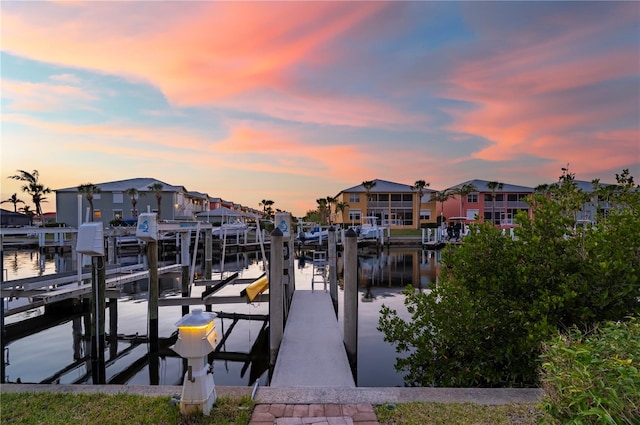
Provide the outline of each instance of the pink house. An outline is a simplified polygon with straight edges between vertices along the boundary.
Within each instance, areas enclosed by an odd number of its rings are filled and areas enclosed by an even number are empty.
[[[451,196],[444,203],[444,211],[442,207],[442,203],[438,202],[438,215],[442,214],[446,220],[455,217],[464,217],[469,222],[475,221],[482,222],[488,221],[502,227],[513,227],[516,214],[520,211],[526,211],[531,217],[532,211],[526,200],[534,194],[534,188],[499,182],[494,182],[475,179],[453,186],[445,190]]]

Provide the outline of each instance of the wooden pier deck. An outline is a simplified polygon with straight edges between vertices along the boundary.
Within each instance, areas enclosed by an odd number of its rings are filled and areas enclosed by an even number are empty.
[[[86,272],[81,274],[82,283],[78,284],[78,274],[72,271],[71,273],[57,274],[2,282],[2,298],[30,298],[30,302],[20,306],[5,311],[5,317],[24,311],[67,299],[85,296],[92,292],[92,283],[86,280],[91,278],[91,272]],[[149,277],[149,271],[140,269],[143,265],[134,265],[125,267],[112,267],[107,270],[106,286],[108,290],[117,291],[106,295],[111,298],[119,296],[120,285]],[[177,264],[158,268],[158,274],[174,272],[181,270],[181,265]]]
[[[329,293],[324,291],[295,290],[282,342],[279,350],[270,385],[272,387],[344,387],[355,388],[355,383],[351,370],[343,341]]]

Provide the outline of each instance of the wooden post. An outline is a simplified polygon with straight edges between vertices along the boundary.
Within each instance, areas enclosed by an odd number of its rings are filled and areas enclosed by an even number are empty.
[[[205,279],[210,280],[212,279],[212,266],[213,262],[212,255],[212,228],[208,226],[205,230],[204,255],[205,267],[204,275],[205,273]]]
[[[283,281],[283,234],[281,230],[276,227],[271,234],[271,252],[269,272],[269,303],[270,351],[270,365],[274,366],[283,336],[284,328],[284,317],[283,304],[284,298]]]
[[[187,298],[189,295],[189,291],[190,269],[189,270],[190,258],[189,252],[190,244],[190,232],[181,232],[180,235],[180,248],[181,270],[181,293],[182,297]],[[182,308],[182,314],[183,316],[189,313],[189,306],[185,304]]]
[[[0,362],[0,383],[5,383],[5,358],[6,336],[4,317],[5,312],[4,309],[4,297],[0,297],[1,304],[0,305],[0,350],[1,355]],[[0,265],[4,265],[3,256],[2,240],[2,236],[0,236]],[[4,283],[4,270],[0,270],[0,283]]]
[[[357,355],[357,338],[358,316],[358,286],[357,263],[357,235],[353,229],[349,229],[346,233],[344,241],[344,322],[344,343],[352,370],[356,371]]]
[[[104,353],[105,347],[105,311],[106,279],[105,260],[104,256],[98,256],[94,259],[92,256],[92,291],[91,336],[91,350],[92,378],[93,384],[106,384],[105,361]]]
[[[159,335],[158,330],[158,305],[159,291],[158,268],[158,241],[147,241],[147,256],[149,264],[148,306],[148,314],[149,336],[151,351],[158,351],[158,339]]]
[[[110,324],[109,328],[110,332],[108,336],[109,344],[109,348],[110,358],[113,359],[117,357],[118,349],[118,332],[117,334],[118,326],[118,298],[110,298],[108,306],[109,310]]]
[[[336,315],[338,315],[338,301],[337,278],[337,258],[336,235],[336,230],[332,225],[328,231],[328,255],[329,277],[329,283],[330,295]]]

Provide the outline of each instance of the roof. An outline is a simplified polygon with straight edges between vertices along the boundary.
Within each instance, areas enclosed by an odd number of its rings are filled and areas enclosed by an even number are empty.
[[[413,185],[397,183],[378,179],[374,179],[375,185],[371,188],[370,193],[404,193],[412,191]],[[366,192],[366,190],[362,184],[346,189],[345,189],[340,192]],[[437,192],[426,187],[423,189],[423,193]]]
[[[6,216],[21,217],[27,217],[26,215],[21,213],[3,209],[0,209],[0,215]]]
[[[470,180],[451,187],[447,188],[447,190],[456,189],[461,187],[464,185],[471,185],[475,186],[478,192],[493,192],[488,186],[489,181],[485,180],[475,179],[474,180]],[[529,193],[534,193],[534,188],[530,187],[515,185],[503,182],[501,182],[503,186],[500,192],[508,192]]]
[[[247,217],[251,215],[249,215],[240,211],[234,210],[224,207],[220,207],[212,210],[200,212],[195,215],[198,217]]]
[[[141,192],[149,191],[149,186],[158,183],[163,186],[163,192],[188,192],[184,186],[174,186],[153,178],[134,178],[130,179],[94,184],[103,192],[126,192],[129,188],[134,188]],[[54,190],[57,192],[78,192],[78,186]]]

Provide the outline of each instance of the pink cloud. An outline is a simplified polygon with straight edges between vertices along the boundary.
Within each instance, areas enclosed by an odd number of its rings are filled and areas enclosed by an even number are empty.
[[[95,95],[77,86],[65,84],[44,82],[37,83],[17,81],[2,79],[2,97],[10,102],[8,109],[15,111],[59,111],[63,108],[89,109],[91,102],[97,99]],[[59,79],[57,81],[63,81]]]
[[[29,20],[12,9],[3,11],[3,50],[38,60],[126,76],[135,80],[149,82],[163,92],[171,104],[179,106],[209,105],[239,107],[268,114],[272,112],[275,117],[342,125],[390,124],[396,119],[408,122],[407,114],[372,99],[350,99],[336,95],[334,99],[302,98],[288,74],[292,66],[305,63],[311,66],[327,66],[337,59],[329,45],[347,32],[371,18],[388,5],[381,2],[359,3],[279,3],[277,7],[268,2],[190,3],[179,9],[164,4],[156,8],[157,3],[134,5],[148,13],[148,19],[143,21],[132,12],[130,3],[94,3],[89,7],[59,8],[50,5],[40,14],[29,9]],[[285,105],[297,102],[296,108]],[[45,13],[47,24],[41,25]]]

